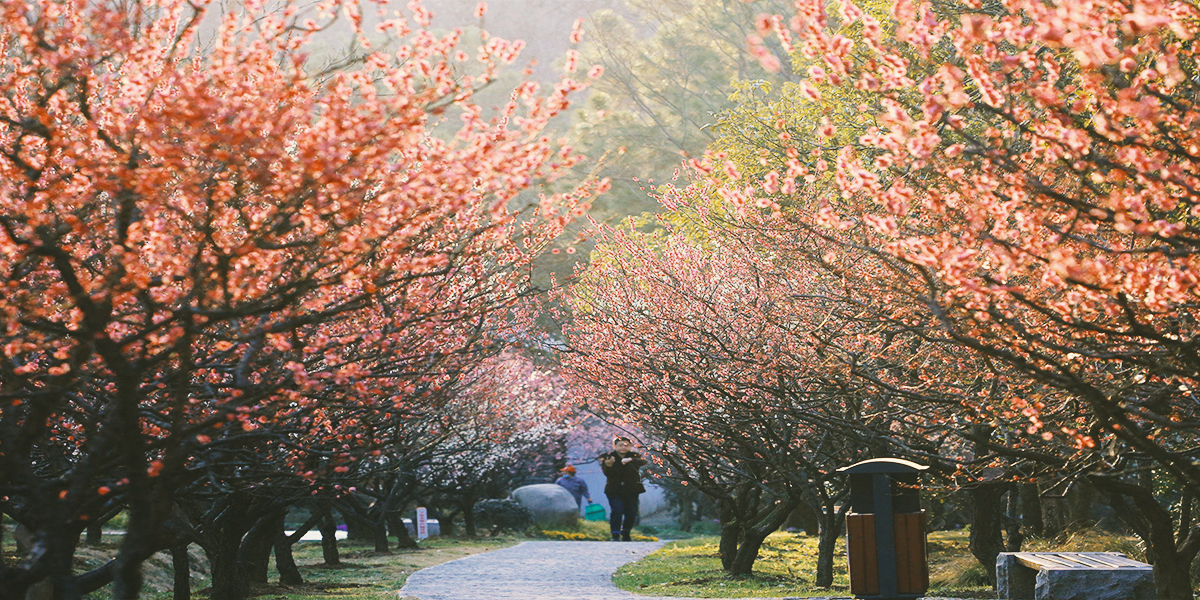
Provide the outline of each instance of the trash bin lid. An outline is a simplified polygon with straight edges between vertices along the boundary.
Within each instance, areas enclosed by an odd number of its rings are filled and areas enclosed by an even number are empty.
[[[879,458],[867,460],[848,466],[837,469],[838,473],[857,474],[882,473],[908,473],[926,470],[930,467],[917,464],[907,460],[891,458]]]

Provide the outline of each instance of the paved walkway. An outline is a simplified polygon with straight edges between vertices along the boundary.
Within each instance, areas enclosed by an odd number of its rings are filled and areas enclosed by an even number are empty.
[[[612,575],[621,565],[638,560],[661,547],[663,542],[631,542],[627,543],[562,541],[521,542],[512,547],[466,557],[421,570],[410,576],[400,593],[400,597],[411,597],[428,600],[666,600],[662,598],[637,595],[616,588],[611,581]]]

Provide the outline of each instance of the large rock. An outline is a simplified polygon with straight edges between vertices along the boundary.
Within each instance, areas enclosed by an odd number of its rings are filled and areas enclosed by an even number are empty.
[[[544,529],[549,528],[571,526],[577,523],[579,516],[579,508],[572,494],[562,487],[556,484],[533,484],[516,489],[511,496],[529,510],[535,524]]]

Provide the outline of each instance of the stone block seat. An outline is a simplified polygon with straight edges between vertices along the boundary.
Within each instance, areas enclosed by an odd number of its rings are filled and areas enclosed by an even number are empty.
[[[999,554],[996,574],[998,596],[1005,600],[1157,600],[1157,595],[1151,566],[1128,558],[1117,552],[1015,552]]]

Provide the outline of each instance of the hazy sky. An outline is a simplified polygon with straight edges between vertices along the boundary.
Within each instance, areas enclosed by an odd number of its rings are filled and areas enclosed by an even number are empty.
[[[614,7],[620,0],[490,0],[483,24],[491,35],[507,39],[522,39],[527,45],[520,61],[522,65],[533,59],[539,61],[536,76],[541,79],[552,78],[551,65],[571,47],[568,40],[575,19],[588,16],[593,11]],[[423,4],[434,13],[433,30],[448,30],[458,27],[469,29],[479,25],[474,13],[479,0],[424,0]],[[349,29],[339,24],[317,38],[320,53],[342,54],[335,49],[344,49],[351,39]],[[407,14],[407,0],[391,0],[389,8]]]

